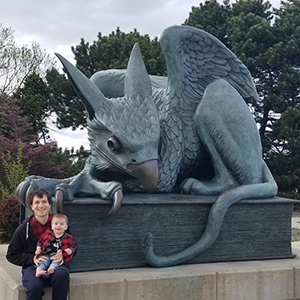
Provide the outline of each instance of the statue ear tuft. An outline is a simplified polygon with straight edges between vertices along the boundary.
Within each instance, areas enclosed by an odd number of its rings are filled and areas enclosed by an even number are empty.
[[[92,81],[91,81],[79,70],[74,66],[66,59],[56,52],[55,54],[61,62],[75,91],[81,100],[87,111],[89,119],[93,119],[96,113],[100,110],[110,110],[110,103]]]
[[[152,89],[151,82],[144,63],[138,43],[135,44],[131,53],[128,64],[125,76],[125,95],[129,96],[134,95],[140,95],[142,99],[148,98],[149,100],[152,96]]]

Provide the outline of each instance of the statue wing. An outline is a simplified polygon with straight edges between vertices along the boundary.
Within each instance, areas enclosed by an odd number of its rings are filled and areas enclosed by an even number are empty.
[[[256,89],[251,74],[245,65],[239,60],[235,54],[228,49],[225,45],[212,35],[202,30],[187,26],[173,26],[164,30],[161,37],[160,42],[166,59],[168,75],[168,82],[169,102],[173,107],[177,107],[179,111],[183,111],[184,117],[192,116],[187,112],[189,111],[193,114],[200,101],[207,86],[209,84],[217,79],[222,78],[229,82],[232,86],[236,88],[243,98],[252,98],[259,101]]]
[[[90,79],[101,91],[106,97],[112,98],[123,97],[124,95],[124,81],[125,77],[126,69],[111,69],[109,70],[105,70],[99,71],[92,75]],[[152,85],[152,88],[157,89],[167,89],[167,78],[161,76],[149,75],[150,80]]]

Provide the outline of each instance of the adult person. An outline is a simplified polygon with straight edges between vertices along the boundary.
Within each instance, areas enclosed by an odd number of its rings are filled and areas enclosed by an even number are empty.
[[[9,262],[22,267],[22,281],[23,285],[26,289],[27,300],[42,300],[42,296],[44,295],[44,289],[46,284],[50,284],[52,287],[52,300],[66,300],[69,289],[69,266],[64,264],[64,254],[60,249],[55,255],[51,257],[52,260],[57,261],[61,261],[60,267],[56,269],[54,273],[47,278],[43,277],[36,277],[36,267],[41,261],[45,261],[48,259],[42,256],[36,257],[35,253],[38,240],[45,231],[51,228],[51,221],[52,217],[50,213],[51,201],[51,197],[47,191],[39,189],[30,194],[27,200],[30,205],[33,212],[32,216],[25,219],[22,223],[16,230],[9,244],[6,257]]]

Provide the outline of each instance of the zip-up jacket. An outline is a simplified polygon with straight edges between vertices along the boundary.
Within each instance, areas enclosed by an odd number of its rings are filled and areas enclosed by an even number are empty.
[[[9,244],[6,257],[9,262],[16,265],[20,266],[24,269],[30,266],[34,266],[35,265],[33,260],[34,258],[37,244],[37,240],[32,229],[30,225],[30,220],[32,216],[25,219],[22,223],[16,230]]]

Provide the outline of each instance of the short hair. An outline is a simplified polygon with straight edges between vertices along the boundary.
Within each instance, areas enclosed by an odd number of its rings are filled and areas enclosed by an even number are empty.
[[[51,206],[51,196],[46,190],[42,189],[38,189],[32,192],[28,195],[26,203],[30,205],[32,205],[33,201],[33,199],[34,197],[43,198],[44,195],[48,196],[47,197],[48,202]]]
[[[58,214],[54,214],[52,217],[52,219],[51,224],[54,218],[63,219],[65,220],[67,225],[68,225],[68,218],[65,214],[57,213]]]

